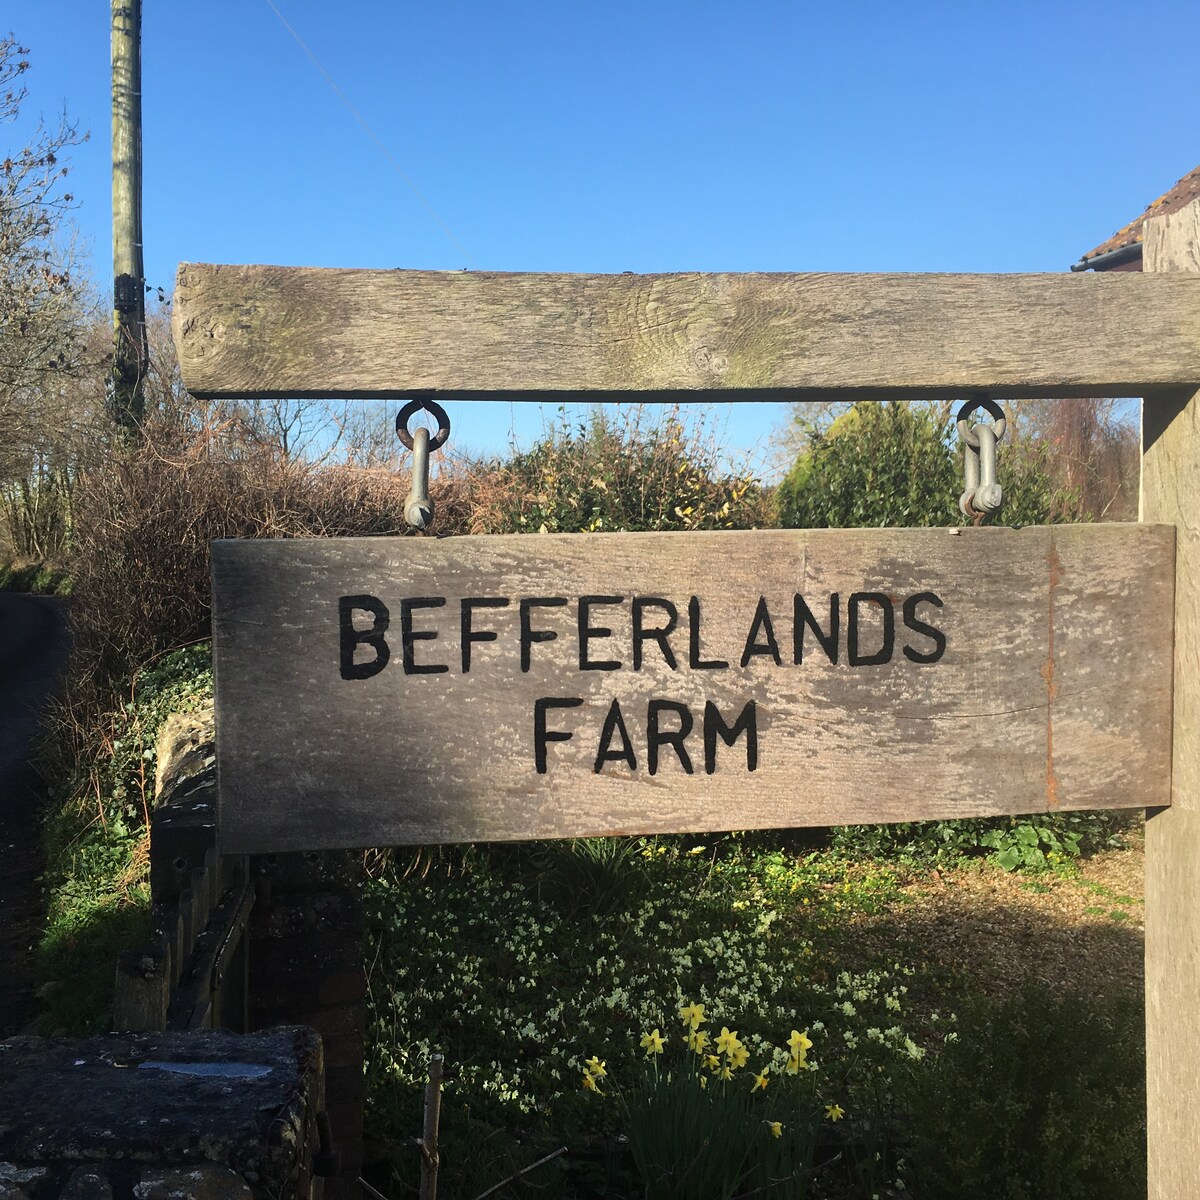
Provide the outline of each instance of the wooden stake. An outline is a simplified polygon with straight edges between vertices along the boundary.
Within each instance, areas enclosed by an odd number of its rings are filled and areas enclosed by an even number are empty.
[[[1200,744],[1197,739],[1200,713],[1200,608],[1196,600],[1200,576],[1200,541],[1197,537],[1197,483],[1200,479],[1200,391],[1182,388],[1146,395],[1143,414],[1142,521],[1177,525],[1171,808],[1148,810],[1146,832],[1146,1006],[1149,1199],[1166,1200],[1200,1196],[1200,1143],[1197,1139],[1197,1115],[1200,1111]],[[1179,212],[1145,222],[1144,271],[1200,272],[1200,200]]]
[[[114,350],[109,406],[115,423],[131,431],[140,423],[144,410],[143,385],[148,357],[145,321],[141,202],[142,180],[141,157],[141,61],[140,46],[141,0],[112,0],[112,162],[114,304],[113,316]]]
[[[433,1055],[430,1061],[429,1076],[425,1096],[424,1125],[421,1152],[420,1200],[436,1200],[438,1170],[440,1161],[438,1139],[443,1071],[443,1055]]]

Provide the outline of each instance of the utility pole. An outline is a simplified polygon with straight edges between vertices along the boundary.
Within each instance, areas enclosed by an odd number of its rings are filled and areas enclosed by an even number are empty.
[[[113,201],[114,349],[109,398],[110,412],[116,424],[130,433],[137,429],[144,412],[143,385],[148,359],[145,318],[142,230],[141,92],[141,0],[112,0],[112,191]]]

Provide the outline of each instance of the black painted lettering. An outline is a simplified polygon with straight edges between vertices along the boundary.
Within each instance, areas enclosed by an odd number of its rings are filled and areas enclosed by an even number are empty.
[[[797,593],[794,597],[793,655],[795,665],[803,663],[805,629],[811,630],[831,663],[837,664],[839,651],[840,613],[840,595],[836,592],[831,594],[829,606],[829,632],[823,631],[803,596]]]
[[[715,703],[708,699],[705,705],[703,725],[705,772],[711,775],[716,769],[717,736],[730,748],[743,733],[746,737],[746,762],[748,772],[756,771],[758,763],[758,746],[756,701],[749,700],[731,726],[727,725]]]
[[[619,670],[622,664],[617,660],[593,660],[589,659],[588,644],[590,640],[597,640],[611,637],[613,633],[611,628],[600,626],[591,626],[590,621],[591,607],[602,605],[616,605],[624,603],[624,598],[619,596],[589,595],[579,597],[578,609],[579,670],[584,671],[588,670],[605,671]]]
[[[916,615],[917,605],[924,603],[932,605],[939,609],[943,607],[943,601],[933,592],[924,592],[907,597],[903,606],[904,625],[916,633],[928,638],[935,644],[931,651],[922,653],[905,644],[904,654],[912,662],[925,664],[934,663],[940,660],[945,652],[947,641],[944,632],[918,619]]]
[[[536,699],[534,709],[534,743],[536,772],[540,774],[547,774],[547,745],[551,742],[564,742],[570,740],[573,735],[570,731],[548,730],[546,716],[549,709],[568,709],[579,707],[583,704],[582,698],[547,698]]]
[[[673,748],[685,773],[693,774],[693,767],[685,742],[693,727],[694,722],[690,710],[685,704],[662,700],[651,700],[648,705],[647,722],[647,757],[649,775],[654,776],[658,770],[660,748],[668,745]],[[674,713],[678,718],[678,727],[674,729],[662,729],[660,719],[664,713]]]
[[[782,665],[780,654],[765,596],[760,596],[753,620],[746,641],[740,664],[743,669],[747,666],[752,658],[760,656],[771,657],[777,666]],[[764,639],[760,643],[759,636]]]
[[[670,669],[677,670],[676,658],[668,640],[678,623],[678,613],[675,605],[668,600],[655,597],[634,597],[632,602],[633,668],[636,672],[642,669],[643,657],[643,642],[650,640],[656,641],[665,662]],[[666,614],[666,624],[660,627],[645,628],[644,615],[647,609],[658,609]]]
[[[624,761],[631,771],[637,770],[636,757],[618,701],[613,699],[603,725],[593,772],[599,774],[603,764],[610,761]],[[619,735],[620,743],[617,748],[612,747],[614,735]]]
[[[705,661],[700,658],[702,613],[699,598],[693,595],[689,600],[688,608],[689,626],[689,667],[694,670],[726,669],[729,665],[727,661],[717,659]]]
[[[390,621],[389,610],[380,600],[370,595],[360,594],[340,597],[338,603],[340,642],[340,674],[342,679],[366,679],[378,674],[386,667],[390,657],[390,650],[385,637]],[[372,647],[375,651],[375,657],[363,663],[354,663],[355,648],[360,644]],[[354,614],[357,610],[372,614],[373,624],[369,629],[361,630],[354,627]]]
[[[854,666],[885,664],[891,660],[894,647],[894,612],[891,599],[883,593],[872,592],[852,593],[848,605],[848,628],[847,635],[849,665]],[[860,654],[859,638],[860,608],[864,604],[878,605],[882,618],[882,645],[877,652],[870,654]]]
[[[413,610],[439,608],[446,604],[445,597],[410,597],[401,600],[401,634],[404,671],[405,675],[443,673],[449,670],[447,664],[416,664],[414,642],[428,640],[436,640],[438,634],[435,629],[416,630],[413,626]]]
[[[460,632],[462,673],[470,673],[472,654],[471,646],[475,643],[496,641],[498,634],[492,630],[477,630],[473,628],[472,616],[474,609],[499,608],[507,607],[510,603],[507,597],[464,597],[460,604]]]
[[[567,604],[566,597],[532,597],[522,599],[520,603],[520,664],[522,672],[528,672],[530,668],[532,644],[556,640],[557,632],[550,630],[533,630],[531,623],[531,610],[535,607],[561,607]]]

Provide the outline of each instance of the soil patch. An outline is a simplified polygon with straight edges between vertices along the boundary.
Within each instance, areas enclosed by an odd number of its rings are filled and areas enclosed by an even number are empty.
[[[1113,992],[1139,998],[1144,986],[1144,843],[1141,828],[1129,834],[1127,848],[1100,852],[1070,873],[1015,874],[986,863],[916,875],[903,889],[901,902],[881,916],[860,918],[851,934],[849,952],[878,960],[901,953],[911,964],[925,967],[937,978],[950,979],[973,991],[1000,996],[1032,976],[1056,991]]]

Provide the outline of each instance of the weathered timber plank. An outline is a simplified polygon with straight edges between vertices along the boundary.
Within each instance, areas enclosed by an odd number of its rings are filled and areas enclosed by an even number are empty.
[[[170,950],[164,943],[158,943],[142,950],[122,951],[118,961],[113,1002],[112,1029],[118,1032],[165,1029],[172,979]]]
[[[1173,542],[1170,530],[1145,525],[1006,530],[870,530],[217,542],[213,552],[220,845],[236,853],[395,844],[870,822],[1165,803],[1169,739]],[[795,608],[802,595],[828,640],[836,594],[838,642],[826,652]],[[542,705],[544,773],[537,771],[539,701],[578,701],[577,705]],[[689,719],[694,727],[682,743],[691,773],[668,736]],[[795,663],[796,625],[805,631],[802,662]]]
[[[581,396],[617,400],[626,392],[657,398],[798,398],[831,392],[872,398],[954,396],[983,389],[1004,397],[1141,394],[1150,385],[1200,381],[1200,281],[1138,274],[950,275],[717,274],[589,275],[357,270],[182,264],[177,277],[173,323],[184,383],[196,396],[320,396],[393,397],[427,392],[450,398]]]
[[[1146,829],[1146,994],[1148,1142],[1148,1194],[1151,1200],[1172,1200],[1184,1196],[1200,1196],[1200,1149],[1196,1137],[1196,1114],[1200,1109],[1200,612],[1196,601],[1200,580],[1200,526],[1196,510],[1200,471],[1200,394],[1189,388],[1146,395],[1143,414],[1142,520],[1173,524],[1177,529],[1173,735],[1170,808],[1148,814]],[[1142,269],[1148,272],[1178,272],[1174,277],[1200,281],[1200,201],[1176,213],[1146,222]]]

